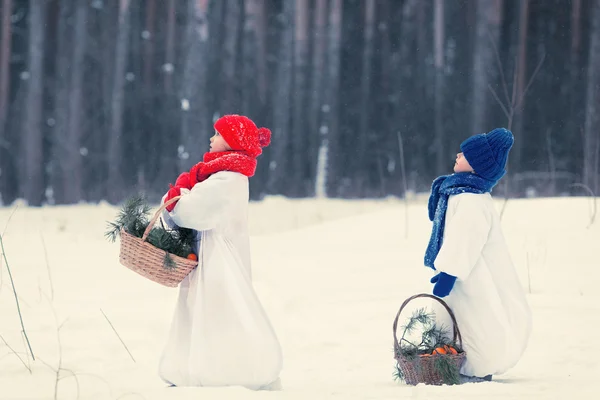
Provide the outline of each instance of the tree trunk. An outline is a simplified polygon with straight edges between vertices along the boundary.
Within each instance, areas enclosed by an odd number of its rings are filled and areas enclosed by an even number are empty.
[[[103,98],[104,130],[108,133],[110,129],[111,107],[111,102],[113,90],[114,74],[115,76],[114,65],[115,51],[117,35],[114,29],[102,29],[102,39],[103,45],[102,58]],[[113,11],[118,9],[117,3],[108,3],[104,8],[101,23],[102,28],[113,24],[115,15],[119,15]],[[106,152],[107,147],[103,147],[103,152]],[[106,175],[105,180],[108,180]]]
[[[309,111],[308,120],[309,125],[307,134],[310,140],[309,147],[309,164],[310,170],[309,175],[314,181],[316,186],[317,178],[318,150],[321,144],[321,137],[322,109],[324,93],[325,64],[325,60],[327,44],[327,33],[326,29],[327,17],[327,0],[316,0],[315,9],[313,38],[312,70],[311,74]]]
[[[242,15],[240,0],[227,0],[227,11],[225,17],[225,27],[223,49],[224,50],[222,90],[223,90],[221,101],[221,114],[237,114],[241,105],[239,93],[240,93],[239,86],[241,83],[236,73],[238,58],[240,44],[238,40]]]
[[[264,98],[261,99],[260,90],[261,83],[259,77],[265,72],[260,70],[264,62],[258,61],[265,55],[260,52],[259,42],[265,38],[260,38],[259,26],[261,13],[264,14],[264,0],[245,0],[244,4],[245,8],[243,44],[243,79],[244,83],[242,87],[243,93],[243,102],[242,106],[243,114],[253,118],[257,116],[264,105]]]
[[[55,126],[51,129],[53,133],[52,148],[52,166],[51,184],[53,191],[53,201],[57,204],[63,204],[66,200],[66,180],[70,178],[68,146],[67,139],[68,135],[70,102],[69,97],[69,80],[72,73],[73,64],[71,59],[73,43],[75,36],[70,28],[73,8],[73,1],[64,0],[59,3],[57,41],[55,84],[54,111]]]
[[[143,74],[144,90],[146,93],[150,92],[149,88],[151,84],[154,61],[154,47],[156,42],[154,24],[155,26],[156,8],[156,0],[148,0],[148,5],[146,11],[146,16],[144,30],[144,42],[143,46],[144,50],[144,70]],[[144,95],[146,102],[148,99],[148,94]]]
[[[579,63],[579,52],[581,48],[581,0],[572,0],[571,25],[571,54],[570,58],[571,64],[571,74],[573,71]]]
[[[584,141],[583,176],[583,183],[592,189],[597,196],[599,192],[599,173],[598,166],[600,162],[599,158],[600,144],[600,136],[598,132],[600,131],[600,0],[594,0],[594,4],[591,25],[591,35],[588,66],[586,118],[585,116]]]
[[[569,132],[578,133],[578,138],[582,138],[582,132],[585,121],[585,80],[583,76],[583,72],[584,67],[581,56],[582,46],[581,34],[582,30],[582,4],[581,0],[573,0],[571,6],[571,40],[570,51],[569,74],[569,80],[567,84],[570,99],[569,104],[569,116],[566,128]],[[565,159],[569,166],[574,165],[577,170],[579,170],[579,160],[573,160],[572,154],[578,154],[581,150],[582,142],[578,140],[569,140],[564,147],[567,149]]]
[[[377,20],[380,27],[380,34],[381,48],[379,56],[374,58],[380,58],[380,67],[379,69],[381,76],[378,87],[376,90],[380,110],[378,110],[381,120],[381,132],[386,132],[385,141],[387,149],[385,153],[386,158],[385,179],[384,185],[388,190],[385,195],[391,194],[397,196],[401,195],[400,191],[397,189],[401,187],[400,171],[399,164],[396,160],[396,154],[397,140],[391,127],[393,123],[394,93],[393,76],[398,71],[392,70],[393,60],[396,55],[396,39],[393,47],[391,38],[395,38],[394,24],[394,20],[397,15],[394,9],[393,0],[386,0],[380,4],[377,12],[378,16]]]
[[[130,16],[130,0],[120,0],[119,5],[118,31],[115,56],[114,71],[114,76],[111,100],[111,117],[107,159],[108,167],[108,200],[113,203],[120,201],[124,194],[124,182],[121,171],[121,162],[123,158],[123,144],[122,135],[124,106],[125,76],[127,65],[127,58],[129,46]]]
[[[166,43],[166,51],[165,64],[163,70],[165,78],[165,88],[168,95],[172,93],[173,87],[173,70],[175,63],[175,33],[176,11],[175,0],[168,0],[168,5]]]
[[[208,113],[206,87],[208,66],[206,61],[207,56],[209,33],[208,16],[209,0],[188,0],[188,11],[189,19],[186,34],[186,55],[181,93],[182,117],[179,158],[179,170],[184,171],[201,160],[202,155],[209,144],[208,140],[211,135],[209,114]]]
[[[529,14],[529,0],[521,0],[521,4],[519,22],[519,37],[517,63],[517,78],[516,82],[517,86],[516,90],[517,96],[514,105],[514,117],[512,129],[517,138],[513,151],[514,155],[511,163],[514,171],[520,171],[524,144],[525,144],[525,137],[523,131],[523,112],[525,105],[525,94],[524,92],[526,84],[527,68],[527,38]]]
[[[343,5],[342,0],[332,0],[329,18],[329,35],[327,79],[325,97],[325,106],[327,111],[324,117],[324,125],[327,133],[323,136],[322,148],[326,149],[325,153],[327,175],[325,181],[328,196],[337,195],[337,184],[340,176],[339,172],[343,167],[337,164],[341,158],[338,154],[339,148],[339,94],[341,59],[341,40],[343,9]]]
[[[491,81],[492,71],[502,67],[497,65],[494,52],[494,46],[498,47],[501,23],[503,18],[502,13],[503,9],[502,4],[503,0],[478,0],[477,4],[476,33],[474,47],[474,59],[472,89],[472,117],[471,134],[487,132],[486,119],[489,104],[490,92],[488,86]]]
[[[12,16],[12,0],[2,0],[2,16],[0,24],[0,107],[0,207],[8,198],[7,194],[8,186],[8,182],[6,178],[6,172],[8,169],[8,142],[6,134],[5,136],[10,98],[10,70],[12,35],[11,14]]]
[[[257,0],[255,17],[256,19],[255,27],[256,33],[257,59],[257,72],[258,92],[260,103],[264,106],[267,102],[268,75],[267,64],[267,26],[266,7],[265,0]]]
[[[413,132],[417,130],[418,122],[416,117],[418,111],[417,96],[424,96],[423,91],[417,89],[419,85],[417,81],[418,71],[418,63],[414,60],[417,50],[417,15],[423,6],[423,2],[419,0],[408,0],[403,3],[399,20],[399,38],[398,50],[391,60],[391,70],[395,72],[392,76],[392,99],[393,114],[391,118],[391,130],[395,139],[400,133],[405,139],[404,143],[407,149],[413,143],[418,141]],[[414,163],[420,163],[421,157],[413,157]],[[394,148],[398,146],[396,141]],[[420,170],[426,170],[423,166]]]
[[[76,2],[75,17],[75,25],[72,67],[70,77],[69,100],[69,111],[67,140],[66,144],[67,150],[67,157],[66,161],[68,165],[67,173],[69,178],[64,180],[65,184],[65,191],[64,195],[66,203],[71,204],[80,201],[83,197],[82,189],[83,179],[82,180],[83,167],[81,150],[82,122],[82,116],[84,112],[83,105],[83,89],[84,61],[87,44],[87,25],[88,4],[85,2]]]
[[[307,159],[306,155],[307,143],[307,127],[306,118],[308,71],[308,26],[309,0],[297,0],[295,14],[294,73],[294,93],[293,100],[294,108],[292,134],[292,179],[294,183],[291,188],[290,195],[295,197],[299,197],[306,194],[308,185],[306,169]]]
[[[44,183],[43,130],[42,126],[43,116],[43,88],[45,31],[46,1],[32,0],[30,4],[29,14],[28,69],[28,77],[23,126],[21,147],[22,155],[22,178],[20,182],[22,186],[22,192],[25,198],[31,206],[41,206],[45,196]]]
[[[0,146],[2,146],[4,137],[3,136],[4,122],[7,116],[7,110],[9,103],[10,95],[10,64],[11,54],[12,32],[11,20],[12,10],[12,0],[2,0],[2,11],[0,45]]]
[[[442,175],[447,168],[445,167],[447,156],[445,149],[444,132],[444,114],[445,74],[445,63],[444,54],[445,32],[444,25],[445,21],[444,14],[444,0],[435,0],[434,17],[434,55],[435,77],[435,103],[434,107],[435,129],[436,175]]]
[[[182,14],[188,15],[188,2],[175,2],[175,0],[156,0],[160,6],[157,16],[157,26],[161,27],[164,23],[164,28],[155,28],[156,36],[153,46],[163,46],[154,48],[156,54],[155,59],[160,66],[160,71],[156,71],[156,79],[162,82],[161,88],[158,81],[147,89],[152,93],[152,104],[163,108],[157,113],[155,108],[150,108],[147,112],[154,113],[153,119],[145,123],[154,123],[155,126],[150,128],[154,132],[153,139],[150,145],[154,155],[153,160],[158,164],[155,166],[149,165],[146,171],[149,179],[153,174],[150,185],[162,196],[167,189],[169,181],[174,184],[175,176],[180,166],[177,157],[177,149],[180,140],[182,115],[181,94],[174,88],[182,83],[174,81],[176,76],[180,82],[183,76],[185,63],[188,53],[184,51],[177,61],[175,45],[177,26],[176,28],[177,3],[184,8]],[[159,44],[159,32],[163,33],[164,42]],[[180,41],[184,42],[188,39],[184,37]]]
[[[376,4],[374,0],[367,0],[366,5],[364,25],[364,35],[363,39],[364,43],[362,62],[361,87],[361,101],[359,130],[357,139],[359,143],[355,146],[358,176],[358,195],[362,197],[366,194],[366,186],[368,186],[368,169],[366,163],[367,151],[369,140],[372,134],[370,124],[370,116],[371,104],[374,99],[371,99],[371,82],[374,40],[375,20],[375,10]]]
[[[277,71],[274,102],[272,140],[274,148],[270,171],[268,188],[271,193],[287,193],[288,186],[287,149],[289,142],[290,115],[291,111],[292,78],[293,68],[292,62],[293,54],[295,0],[284,0],[281,18],[281,28]]]

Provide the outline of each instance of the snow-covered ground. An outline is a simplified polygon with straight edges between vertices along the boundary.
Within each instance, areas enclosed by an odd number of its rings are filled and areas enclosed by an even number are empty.
[[[23,318],[37,361],[27,360],[13,294],[4,262],[0,271],[0,335],[31,369],[31,373],[0,338],[0,399],[54,399],[57,379],[56,369],[60,366],[57,399],[311,399],[492,398],[531,399],[596,398],[595,382],[600,372],[596,333],[600,325],[600,218],[588,229],[591,199],[581,198],[510,200],[502,221],[516,265],[534,313],[534,330],[527,352],[515,368],[491,382],[450,387],[408,386],[393,382],[392,321],[401,302],[412,294],[431,290],[428,271],[421,263],[430,230],[424,200],[412,200],[407,213],[403,202],[395,199],[377,201],[291,200],[275,197],[250,205],[254,284],[281,340],[284,352],[283,392],[255,392],[240,388],[167,388],[155,371],[170,320],[177,290],[158,286],[118,264],[118,245],[104,240],[105,221],[113,219],[117,209],[107,205],[31,208],[21,207],[12,215],[3,241],[20,299]],[[0,208],[0,230],[5,226],[14,208]],[[131,357],[105,318],[109,319],[131,353]]]

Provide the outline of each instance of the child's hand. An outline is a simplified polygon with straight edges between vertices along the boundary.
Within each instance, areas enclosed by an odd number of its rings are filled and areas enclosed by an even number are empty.
[[[176,181],[175,186],[177,187],[191,189],[190,178],[190,174],[187,172],[185,172],[180,174]]]
[[[181,193],[181,189],[180,187],[169,185],[171,186],[164,200],[164,204],[170,200],[175,197],[179,196]],[[174,209],[177,203],[177,200],[166,207],[166,211],[170,212]]]
[[[430,282],[435,284],[433,290],[433,294],[438,297],[442,298],[448,296],[453,288],[455,282],[457,278],[454,276],[441,272],[432,278],[431,278]]]

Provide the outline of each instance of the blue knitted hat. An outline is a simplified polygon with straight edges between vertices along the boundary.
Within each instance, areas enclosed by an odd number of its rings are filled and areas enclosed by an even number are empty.
[[[481,134],[475,135],[465,140],[461,145],[461,150],[469,163],[476,173],[486,179],[493,181],[497,181],[504,176],[509,152],[514,142],[513,134],[509,130],[502,128],[497,128],[486,134]]]

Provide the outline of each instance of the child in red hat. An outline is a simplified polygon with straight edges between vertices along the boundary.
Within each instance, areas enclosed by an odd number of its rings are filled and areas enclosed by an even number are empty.
[[[162,215],[166,223],[193,229],[199,232],[201,237],[196,246],[200,265],[182,281],[169,337],[160,362],[159,372],[162,379],[175,386],[242,386],[252,389],[278,389],[282,363],[281,347],[269,320],[253,288],[251,278],[250,251],[247,218],[249,194],[248,178],[254,175],[257,163],[256,157],[262,153],[262,148],[269,145],[271,132],[265,128],[259,128],[247,117],[236,115],[226,115],[214,123],[215,134],[211,139],[210,151],[190,171],[180,175],[162,201],[166,201],[176,196],[183,196]]]

